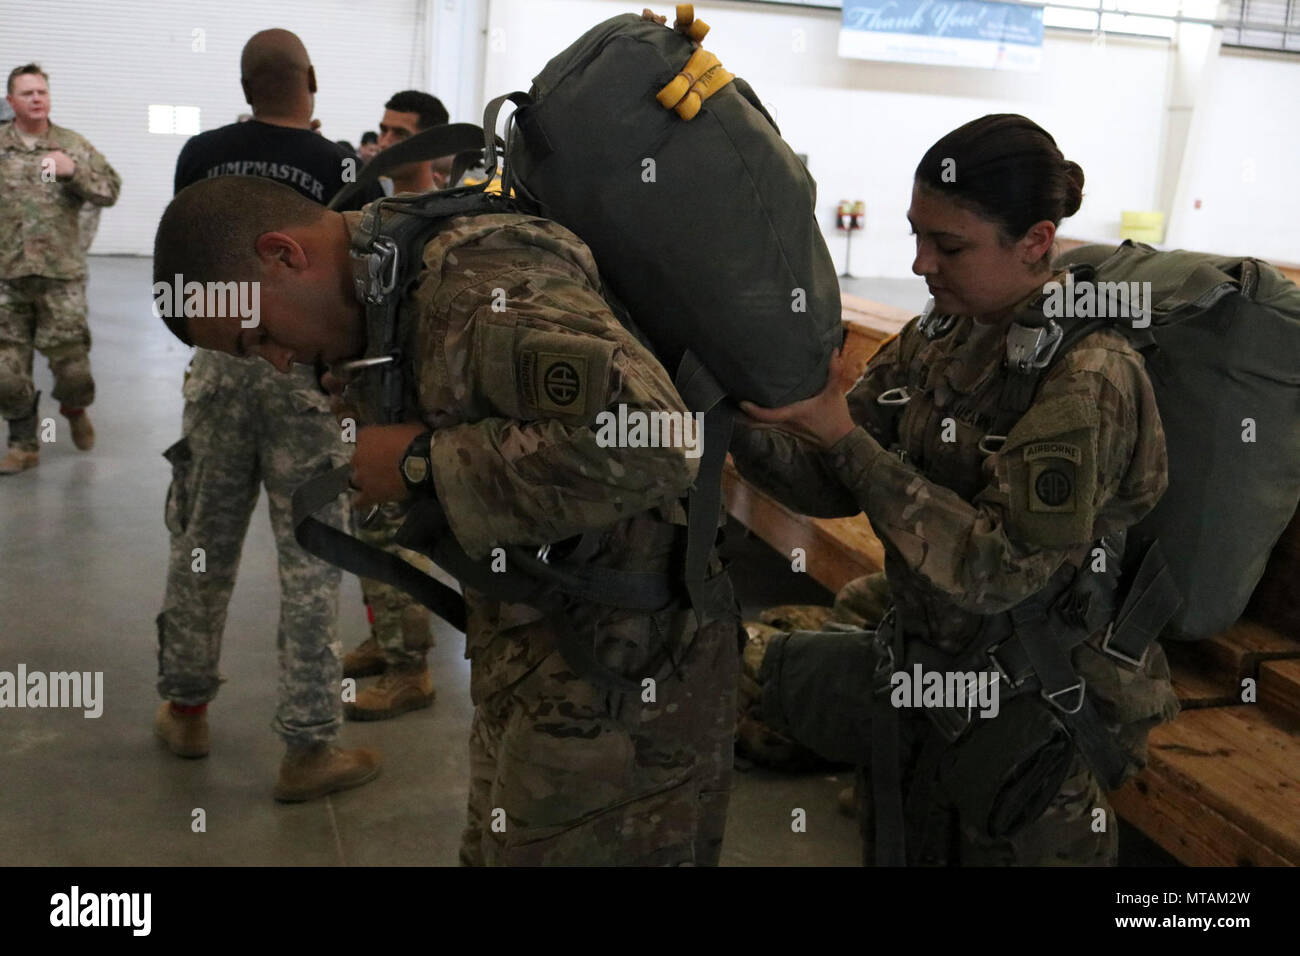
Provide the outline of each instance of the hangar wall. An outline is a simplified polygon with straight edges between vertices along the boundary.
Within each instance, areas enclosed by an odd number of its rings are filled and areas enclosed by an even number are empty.
[[[190,0],[163,3],[135,0],[102,3],[50,0],[38,5],[0,4],[0,63],[5,71],[34,59],[50,74],[51,120],[86,136],[124,178],[119,203],[104,213],[92,252],[151,255],[156,224],[172,194],[175,161],[187,135],[148,132],[149,105],[198,106],[201,131],[231,123],[248,108],[239,85],[239,55],[251,34],[270,27],[285,27],[300,35],[312,58],[318,79],[317,114],[326,136],[357,142],[363,129],[376,129],[385,100],[399,89],[424,85],[425,55],[424,0],[387,0],[383,3],[363,4],[338,0],[225,0],[220,4]]]
[[[839,12],[724,2],[695,5],[714,30],[705,43],[762,95],[796,151],[806,153],[819,186],[819,213],[837,266],[843,267],[844,240],[832,227],[836,201],[861,198],[867,203],[866,230],[854,238],[853,271],[859,275],[910,277],[912,246],[905,218],[913,167],[926,148],[945,131],[986,112],[1019,111],[1043,124],[1087,174],[1085,204],[1063,231],[1078,238],[1114,239],[1123,209],[1171,208],[1167,245],[1300,262],[1300,195],[1286,175],[1300,152],[1300,62],[1296,57],[1225,49],[1217,51],[1191,103],[1174,84],[1178,52],[1164,41],[1110,36],[1101,44],[1085,36],[1048,30],[1041,74],[1022,74],[849,60],[837,56]],[[487,96],[527,86],[548,59],[600,19],[641,6],[624,0],[394,0],[369,5],[337,0],[233,0],[220,6],[191,0],[163,4],[134,0],[105,4],[50,0],[31,14],[11,4],[0,9],[0,63],[15,65],[35,58],[50,71],[55,120],[88,136],[125,177],[122,198],[104,217],[93,252],[150,255],[154,226],[171,192],[171,172],[184,135],[148,133],[149,104],[199,106],[201,130],[222,126],[247,109],[237,82],[239,51],[249,34],[270,26],[288,26],[300,34],[314,59],[321,87],[316,110],[329,137],[352,140],[377,124],[383,101],[398,88],[427,87],[444,98],[455,120],[477,121]],[[195,50],[196,30],[203,30],[203,50]]]

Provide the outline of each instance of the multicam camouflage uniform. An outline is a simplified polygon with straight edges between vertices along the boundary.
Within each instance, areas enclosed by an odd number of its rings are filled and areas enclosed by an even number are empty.
[[[454,220],[425,246],[423,277],[404,309],[410,404],[433,431],[431,453],[436,491],[458,540],[472,558],[486,558],[497,545],[542,546],[591,530],[604,529],[591,563],[630,570],[672,573],[685,528],[679,499],[691,484],[697,465],[676,448],[600,448],[592,424],[597,412],[624,402],[631,410],[684,410],[666,372],[608,311],[592,255],[571,232],[545,220],[502,214]],[[475,712],[470,738],[471,782],[461,861],[467,864],[714,864],[719,856],[730,783],[737,663],[738,615],[697,630],[691,610],[675,605],[650,615],[574,602],[558,613],[492,600],[470,590],[467,647]],[[611,692],[579,677],[557,648],[563,634],[583,636],[598,662],[629,677],[654,674],[653,696]],[[345,214],[351,232],[359,228],[358,214]],[[673,662],[657,653],[671,647]]]
[[[291,494],[302,482],[349,461],[352,451],[309,369],[297,368],[287,377],[259,358],[240,359],[199,348],[185,380],[184,437],[164,454],[173,464],[173,479],[167,496],[166,521],[172,542],[164,607],[158,617],[160,695],[182,705],[199,705],[214,698],[219,687],[218,664],[226,616],[248,523],[259,496],[259,485],[265,485],[278,550],[281,605],[277,643],[280,661],[279,705],[272,727],[291,745],[333,741],[342,719],[340,642],[337,633],[337,596],[341,571],[303,552],[292,536]],[[347,504],[340,498],[323,517],[338,526],[347,527]],[[204,570],[196,570],[194,549],[203,548]]]
[[[94,402],[94,385],[89,362],[91,339],[86,320],[86,263],[77,216],[84,203],[111,207],[117,198],[122,180],[104,158],[79,134],[54,124],[30,146],[22,141],[13,122],[0,126],[0,414],[10,422],[9,443],[26,451],[36,451],[36,396],[31,373],[34,349],[47,357],[55,382],[52,396],[67,408],[82,408]],[[64,151],[76,164],[72,178],[62,181],[44,181],[41,162],[54,149]]]
[[[1041,381],[1035,402],[994,453],[980,451],[1003,385],[1006,325],[985,325],[961,318],[952,329],[929,341],[914,321],[879,351],[849,395],[850,412],[860,426],[823,454],[773,429],[743,428],[732,448],[742,474],[804,512],[825,516],[864,511],[881,539],[899,626],[909,641],[922,641],[950,656],[959,654],[1016,603],[1044,589],[1063,564],[1080,567],[1098,537],[1134,524],[1152,508],[1168,484],[1164,435],[1142,360],[1117,332],[1092,333],[1062,358]],[[1116,849],[1114,816],[1095,778],[1079,756],[1042,817],[1007,838],[991,839],[976,821],[960,818],[960,863],[972,864],[1114,863]],[[1099,632],[1073,651],[1074,665],[1106,725],[1128,756],[1130,775],[1144,764],[1147,731],[1177,713],[1165,656],[1153,645],[1142,669],[1130,667],[1101,652]],[[764,713],[771,723],[827,756],[864,764],[870,751],[862,714],[819,712],[816,703],[780,716],[770,713],[784,689],[764,687]],[[1044,501],[1032,476],[1047,461],[1065,478],[1065,493]],[[913,746],[934,728],[913,710],[902,712]],[[781,638],[770,643],[763,674],[783,673]],[[934,803],[960,816],[961,796],[937,789]],[[912,396],[903,405],[878,403],[881,394],[900,387]],[[1093,808],[1107,810],[1105,833],[1092,832]],[[870,611],[881,599],[869,587],[860,603]],[[922,843],[943,845],[943,833],[924,833]],[[938,861],[941,851],[920,861]]]

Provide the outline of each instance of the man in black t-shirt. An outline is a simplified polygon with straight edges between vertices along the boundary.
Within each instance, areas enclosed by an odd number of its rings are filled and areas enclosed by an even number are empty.
[[[177,161],[174,186],[176,191],[202,179],[225,175],[253,175],[271,178],[291,186],[318,203],[326,204],[346,182],[354,180],[360,164],[355,154],[305,127],[284,125],[255,116],[251,121],[236,123],[193,136],[184,146]],[[348,207],[356,209],[382,195],[382,190],[375,184]]]
[[[323,471],[349,462],[352,452],[311,369],[300,365],[285,375],[259,359],[240,359],[199,348],[185,377],[183,438],[164,453],[174,467],[165,510],[171,545],[164,607],[158,617],[160,693],[164,700],[155,718],[155,734],[178,756],[203,757],[209,748],[206,708],[219,689],[219,658],[226,615],[248,523],[264,484],[278,551],[281,600],[278,640],[280,667],[279,702],[273,727],[287,745],[274,795],[280,801],[304,801],[367,782],[379,773],[379,755],[367,749],[343,750],[334,745],[342,722],[341,648],[337,624],[339,570],[303,552],[293,537],[290,496],[300,484]],[[205,178],[230,174],[263,176],[280,181],[324,204],[354,175],[357,159],[310,129],[317,81],[302,41],[286,30],[267,30],[252,36],[241,55],[241,81],[254,118],[200,134],[187,141],[176,163],[176,191]],[[347,526],[346,505],[341,499],[335,506],[332,524]],[[359,198],[358,206],[381,194],[378,189]]]

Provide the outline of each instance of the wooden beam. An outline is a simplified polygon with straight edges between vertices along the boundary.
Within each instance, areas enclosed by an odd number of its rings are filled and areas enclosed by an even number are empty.
[[[1281,725],[1300,730],[1300,660],[1281,660],[1261,663],[1259,670],[1258,699],[1260,705]]]
[[[1111,796],[1118,811],[1185,863],[1207,865],[1300,865],[1300,738],[1270,723],[1255,707],[1244,706],[1189,711],[1150,732],[1148,770]]]
[[[1141,831],[1182,863],[1189,866],[1287,866],[1293,864],[1224,816],[1202,804],[1196,787],[1149,768],[1118,791],[1111,793],[1109,798],[1117,814]]]
[[[1295,641],[1260,623],[1243,619],[1221,633],[1191,645],[1192,652],[1201,655],[1213,670],[1229,676],[1239,688],[1241,680],[1248,677],[1258,680],[1259,665],[1262,661],[1300,658],[1300,642]]]

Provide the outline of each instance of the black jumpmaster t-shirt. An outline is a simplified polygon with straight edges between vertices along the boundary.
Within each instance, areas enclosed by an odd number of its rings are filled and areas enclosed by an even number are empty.
[[[226,175],[252,175],[266,177],[291,186],[309,199],[325,205],[344,186],[345,159],[354,158],[347,150],[313,131],[279,126],[251,120],[196,134],[186,142],[177,160],[174,184],[175,192],[202,179]],[[347,206],[354,210],[384,194],[378,183],[374,183]],[[355,176],[361,164],[358,160],[350,173]]]

